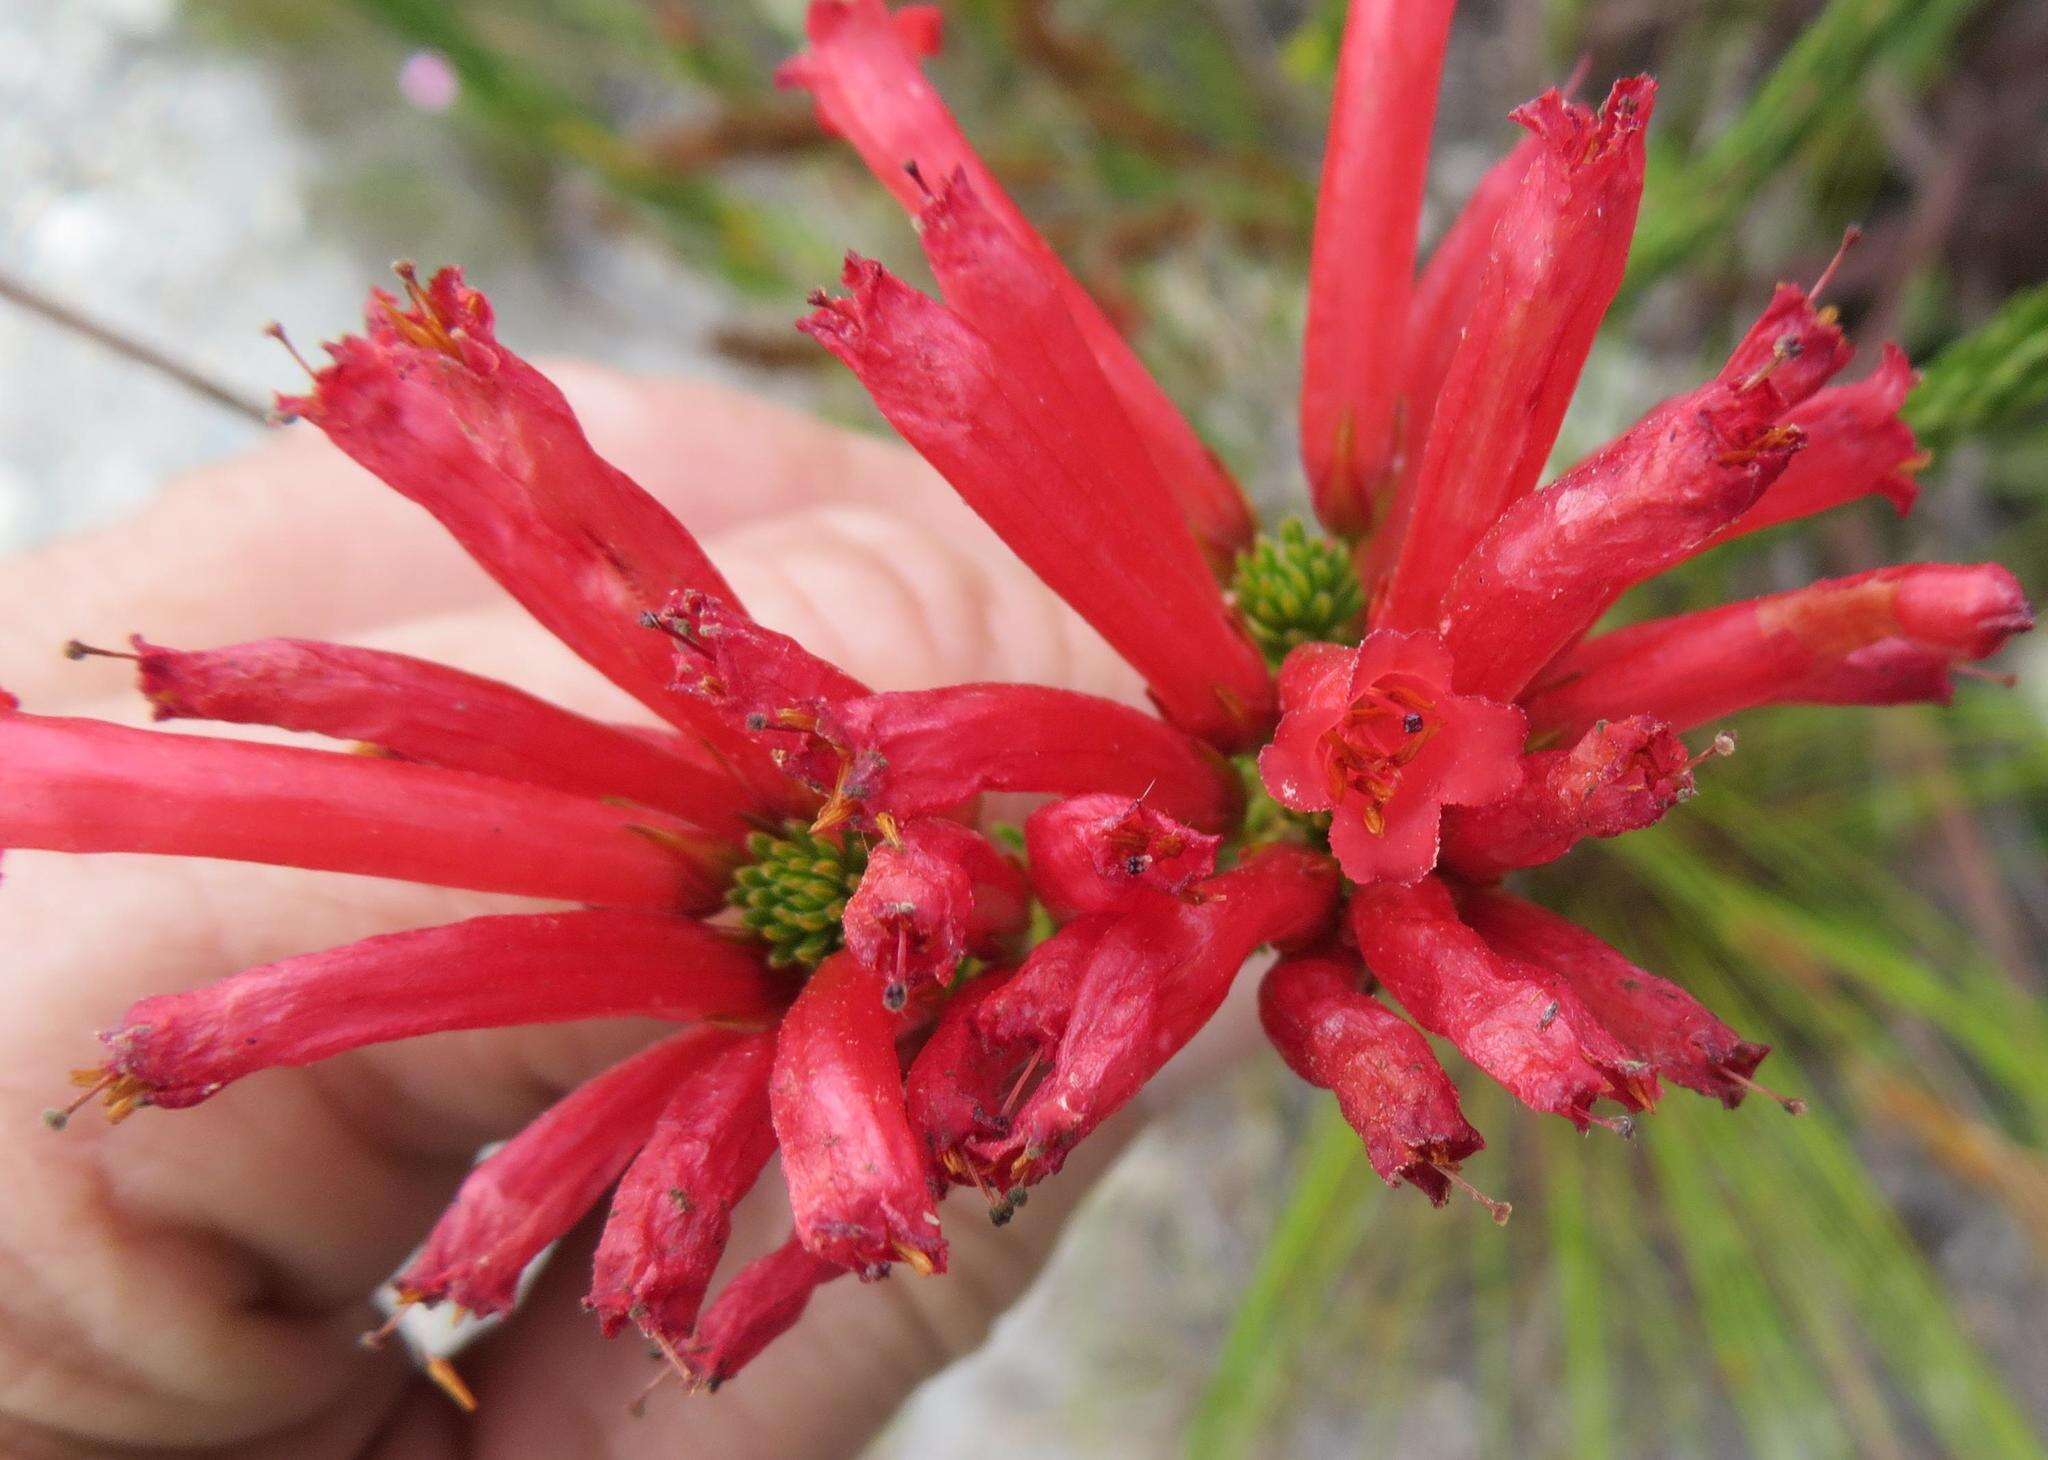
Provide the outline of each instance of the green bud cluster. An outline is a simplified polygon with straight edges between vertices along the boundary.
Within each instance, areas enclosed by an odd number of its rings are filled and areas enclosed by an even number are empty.
[[[1311,534],[1299,518],[1289,517],[1273,532],[1261,534],[1237,559],[1232,588],[1235,604],[1255,642],[1270,662],[1277,666],[1293,648],[1308,642],[1356,643],[1365,606],[1363,590],[1347,549],[1342,543]]]
[[[786,823],[781,836],[756,831],[745,842],[751,860],[734,872],[727,903],[739,913],[740,921],[768,947],[768,963],[777,968],[796,966],[813,969],[842,945],[841,920],[847,901],[859,885],[868,861],[868,845],[853,836],[842,842],[813,834],[799,822]]]

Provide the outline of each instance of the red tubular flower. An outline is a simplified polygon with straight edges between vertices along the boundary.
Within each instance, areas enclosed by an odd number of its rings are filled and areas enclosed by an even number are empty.
[[[1114,535],[1128,564],[1139,565],[1150,578],[1179,576],[1194,599],[1206,602],[1218,571],[1228,571],[1230,561],[1211,563],[1182,515],[1169,484],[1061,300],[1061,274],[1047,269],[1041,256],[1010,233],[962,172],[955,172],[917,213],[919,239],[949,308],[986,344],[1003,376],[1045,397],[1039,420],[1062,434],[1048,443],[1074,461],[1077,475],[1115,486],[1075,505],[1076,525],[1115,522]]]
[[[1729,386],[1718,380],[1654,410],[1632,430],[1542,491],[1522,498],[1502,515],[1459,569],[1444,599],[1444,639],[1457,666],[1456,684],[1464,692],[1514,700],[1545,664],[1584,633],[1627,589],[1687,559],[1755,504],[1802,443],[1797,429],[1776,424],[1781,402],[1768,383]]]
[[[901,1009],[912,984],[950,982],[963,956],[991,952],[998,943],[1020,931],[1029,917],[1030,890],[1022,870],[983,837],[957,823],[927,818],[903,827],[899,836],[872,849],[860,885],[847,903],[842,919],[846,948],[881,988],[890,1009]]]
[[[830,764],[831,770],[813,783],[834,796],[824,815],[828,823],[858,814],[865,822],[885,813],[901,821],[958,806],[984,791],[1010,791],[1064,795],[1105,792],[1144,798],[1167,814],[1204,830],[1231,827],[1242,806],[1242,784],[1227,763],[1205,746],[1147,714],[1096,696],[1037,685],[990,683],[880,694],[836,704],[819,722],[814,737],[821,748],[802,765]],[[803,769],[794,758],[784,763],[794,772]]]
[[[673,1087],[725,1037],[715,1031],[691,1030],[668,1038],[583,1083],[472,1170],[418,1254],[393,1283],[403,1302],[446,1302],[478,1316],[499,1313],[512,1307],[521,1273],[544,1248],[567,1233],[596,1203],[645,1143]]]
[[[978,1144],[976,1154],[1014,1183],[1028,1185],[1058,1170],[1073,1147],[1132,1098],[1213,1015],[1249,954],[1266,942],[1286,947],[1318,938],[1331,926],[1339,880],[1327,860],[1295,848],[1277,845],[1255,854],[1237,869],[1199,885],[1194,903],[1157,895],[1110,923],[1090,952],[1050,1070],[1019,1108],[1007,1134]]]
[[[1443,634],[1457,662],[1459,688],[1501,698],[1515,698],[1547,661],[1578,638],[1625,590],[1702,552],[1755,507],[1806,443],[1803,433],[1784,418],[1845,364],[1851,351],[1828,311],[1814,311],[1807,293],[1783,284],[1713,381],[1653,408],[1635,427],[1541,492],[1518,500],[1499,517],[1457,571],[1443,602]]]
[[[1325,644],[1305,645],[1290,655],[1281,672],[1282,721],[1258,762],[1262,781],[1278,802],[1296,811],[1333,811],[1329,843],[1348,877],[1362,885],[1383,879],[1412,882],[1436,865],[1440,821],[1445,805],[1484,805],[1515,788],[1526,721],[1514,707],[1451,692],[1451,660],[1438,640],[1379,629],[1353,650]]]
[[[1310,276],[1300,407],[1301,448],[1317,514],[1335,532],[1356,537],[1373,525],[1392,486],[1399,424],[1397,408],[1418,226],[1443,58],[1455,0],[1359,0],[1348,9],[1319,190]]]
[[[1404,340],[1399,415],[1398,493],[1408,496],[1415,489],[1435,408],[1478,296],[1474,285],[1486,268],[1496,227],[1522,190],[1527,175],[1546,146],[1541,136],[1529,134],[1487,172],[1430,254],[1418,276],[1410,300]],[[1393,531],[1377,533],[1370,544],[1372,560],[1382,568],[1390,567],[1398,544]]]
[[[1244,747],[1270,723],[1272,691],[1264,661],[1232,619],[1214,579],[1170,558],[1151,560],[1144,549],[1159,533],[1133,529],[1120,497],[1123,483],[1106,472],[1117,449],[1099,414],[1079,404],[1062,409],[1063,382],[1023,350],[1001,354],[957,316],[867,259],[849,258],[844,278],[850,295],[826,300],[800,326],[855,371],[883,414],[1041,578],[1086,618],[1143,677],[1169,720],[1228,749]]]
[[[1654,1065],[1658,1074],[1682,1086],[1713,1097],[1733,1109],[1755,1086],[1751,1078],[1770,1046],[1745,1041],[1675,984],[1638,968],[1593,934],[1539,907],[1500,891],[1473,889],[1460,899],[1463,917],[1502,955],[1545,967],[1566,980],[1610,1031]],[[1797,1112],[1797,1101],[1785,1103]]]
[[[699,1041],[697,1062],[676,1081],[646,1143],[618,1184],[594,1259],[592,1286],[585,1302],[609,1337],[630,1319],[672,1355],[693,1331],[703,1298],[730,1236],[732,1210],[756,1182],[776,1147],[769,1116],[767,1088],[774,1047],[773,1034],[718,1034]]]
[[[1472,284],[1476,297],[1434,409],[1429,437],[1412,486],[1397,499],[1390,525],[1399,553],[1372,618],[1375,625],[1407,630],[1436,627],[1437,604],[1461,559],[1503,510],[1531,489],[1549,453],[1595,333],[1620,284],[1642,189],[1643,134],[1652,110],[1655,86],[1646,77],[1618,81],[1598,115],[1551,91],[1514,113],[1543,143],[1493,233],[1487,268]]]
[[[813,1256],[794,1235],[777,1248],[743,1267],[707,1308],[682,1362],[713,1391],[740,1371],[800,1318],[817,1288],[847,1272],[845,1268]]]
[[[739,792],[726,772],[689,757],[681,739],[665,742],[577,715],[506,684],[405,655],[281,637],[197,652],[164,648],[135,637],[140,685],[159,719],[187,718],[266,725],[361,742],[400,759],[536,784],[591,797],[624,799],[669,812],[705,829],[734,834],[741,829]]]
[[[701,737],[744,772],[752,792],[773,795],[782,789],[760,753],[690,701],[670,694],[667,646],[639,624],[676,589],[692,586],[732,599],[734,594],[691,536],[659,503],[594,452],[557,387],[496,340],[490,303],[452,268],[439,271],[423,289],[406,269],[407,306],[373,290],[363,333],[328,347],[334,362],[317,373],[309,396],[279,398],[280,408],[314,421],[344,452],[431,513],[500,584],[566,645],[662,717]]]
[[[1432,877],[1408,886],[1384,883],[1360,890],[1351,902],[1349,925],[1370,970],[1424,1029],[1440,1036],[1531,1108],[1563,1116],[1583,1131],[1589,1124],[1611,1124],[1590,1112],[1595,1101],[1611,1097],[1633,1111],[1653,1106],[1659,1092],[1654,1070],[1607,1029],[1572,988],[1547,968],[1501,955],[1461,921],[1445,885]]]
[[[1199,832],[1146,805],[1144,800],[1098,793],[1051,802],[1035,811],[1024,824],[1025,844],[1034,887],[1056,915],[1064,917],[1127,907],[1146,890],[1177,895],[1214,873],[1220,837]]]
[[[1884,495],[1901,516],[1910,510],[1919,491],[1911,473],[1925,462],[1915,437],[1898,413],[1917,378],[1902,350],[1887,343],[1878,368],[1862,381],[1825,388],[1788,411],[1784,421],[1802,432],[1806,444],[1754,505],[1710,541],[1716,544],[1781,523],[1813,515],[1873,493]]]
[[[944,1272],[946,1256],[922,1142],[910,1126],[896,1050],[897,1020],[878,999],[874,977],[844,952],[819,965],[780,1025],[770,1095],[772,1113],[798,1234],[810,1252],[872,1280],[900,1259],[922,1273]]]
[[[481,917],[450,925],[393,933],[256,967],[195,990],[143,999],[100,1038],[107,1049],[108,1103],[117,1115],[140,1103],[172,1108],[197,1104],[237,1079],[267,1068],[308,1064],[360,1047],[437,1032],[634,1015],[678,1019],[757,1019],[771,1017],[787,996],[752,953],[696,921],[616,908],[562,913]]]
[[[1457,1092],[1422,1035],[1357,986],[1357,968],[1327,957],[1284,960],[1267,973],[1260,990],[1260,1017],[1266,1034],[1290,1068],[1308,1083],[1334,1092],[1346,1121],[1360,1134],[1374,1170],[1390,1188],[1408,1181],[1441,1207],[1452,1184],[1447,1173],[1485,1145],[1482,1136],[1463,1116]]]
[[[1890,567],[1697,613],[1646,622],[1589,639],[1552,664],[1526,702],[1538,734],[1570,734],[1606,715],[1646,713],[1683,730],[1753,706],[1793,702],[1883,704],[1949,698],[1951,666],[1987,657],[2033,624],[2032,611],[2011,572],[1998,565],[1913,564]]]
[[[977,156],[918,65],[919,58],[938,49],[937,11],[911,6],[891,17],[880,0],[812,0],[805,25],[812,48],[777,71],[777,84],[809,90],[823,124],[853,145],[874,174],[915,218],[929,201],[919,179],[947,180],[960,173],[1026,259],[1038,288],[1055,291],[1131,425],[1137,430],[1192,531],[1216,566],[1226,567],[1252,534],[1252,517],[1242,494],[1096,303],[1071,275]]]
[[[1539,752],[1522,757],[1522,781],[1513,793],[1484,807],[1451,809],[1443,818],[1443,864],[1467,879],[1493,880],[1513,870],[1554,861],[1584,837],[1612,837],[1650,825],[1694,791],[1693,763],[1684,744],[1662,722],[1640,714],[1623,720],[1598,722],[1570,749]]]
[[[701,912],[721,903],[734,852],[655,812],[621,809],[547,788],[428,766],[315,750],[138,730],[92,720],[35,716],[0,706],[0,846],[75,852],[128,852],[220,858],[393,878],[434,885],[621,906]]]

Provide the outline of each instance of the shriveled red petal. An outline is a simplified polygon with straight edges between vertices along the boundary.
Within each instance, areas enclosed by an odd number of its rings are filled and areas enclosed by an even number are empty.
[[[1692,557],[1762,496],[1804,442],[1798,430],[1779,423],[1783,404],[1768,380],[1730,385],[1719,379],[1654,409],[1628,432],[1544,489],[1521,498],[1503,513],[1459,568],[1443,600],[1444,638],[1454,656],[1458,689],[1499,699],[1514,699],[1545,665],[1586,631],[1627,589]]]
[[[1422,1034],[1358,988],[1359,968],[1325,956],[1283,960],[1267,973],[1260,990],[1260,1018],[1268,1037],[1293,1072],[1309,1083],[1334,1092],[1346,1121],[1360,1134],[1375,1172],[1390,1186],[1410,1182],[1441,1207],[1451,1186],[1444,1173],[1484,1146],[1484,1140],[1463,1116],[1457,1092]]]
[[[1901,516],[1911,509],[1919,491],[1912,473],[1925,462],[1914,434],[1898,413],[1917,378],[1902,350],[1887,343],[1878,368],[1861,381],[1828,387],[1792,408],[1784,420],[1801,431],[1807,443],[1753,506],[1713,538],[1715,543],[1816,514],[1872,494],[1884,495]]]
[[[771,1087],[771,1106],[798,1234],[813,1254],[870,1278],[880,1277],[898,1260],[922,1272],[944,1271],[946,1257],[923,1143],[909,1124],[896,1048],[897,1021],[878,998],[874,978],[848,953],[840,953],[824,962],[807,982],[781,1024]]]
[[[697,922],[664,914],[614,908],[559,913],[489,916],[437,927],[393,933],[248,969],[199,989],[141,999],[101,1038],[108,1051],[107,1070],[147,1103],[171,1108],[196,1104],[237,1079],[272,1067],[305,1065],[355,1048],[437,1032],[627,1016],[679,1019],[772,1017],[787,995],[752,952]]]
[[[1200,832],[1148,806],[1144,799],[1097,793],[1051,802],[1035,811],[1025,822],[1025,840],[1033,886],[1058,917],[1127,907],[1142,890],[1180,894],[1191,884],[1213,875],[1221,837]]]
[[[1169,720],[1228,749],[1250,744],[1270,723],[1273,690],[1263,659],[1233,619],[1214,579],[1195,562],[1151,548],[1161,525],[1135,525],[1112,470],[1117,448],[1100,440],[1102,420],[1083,403],[1066,401],[1063,383],[1046,372],[1028,370],[1028,351],[999,352],[955,313],[911,288],[874,262],[851,257],[846,268],[847,297],[827,300],[800,325],[855,371],[885,416],[1042,579],[1088,620],[1143,677]]]
[[[305,640],[275,638],[201,651],[180,651],[136,638],[140,684],[159,719],[188,718],[273,726],[360,742],[401,759],[544,785],[586,796],[629,800],[670,812],[710,831],[738,832],[745,803],[729,772],[687,754],[682,740],[669,743],[586,718],[495,680],[401,654]]]
[[[1684,1087],[1714,1097],[1733,1109],[1752,1089],[1750,1078],[1769,1052],[1769,1046],[1746,1041],[1676,984],[1640,969],[1593,934],[1543,908],[1500,891],[1473,889],[1460,900],[1464,919],[1503,955],[1541,965],[1565,979],[1610,1031],[1654,1064],[1660,1075]]]
[[[406,276],[410,298],[403,306],[381,290],[372,293],[364,332],[328,346],[334,362],[318,372],[310,395],[280,398],[280,408],[310,420],[351,457],[431,513],[504,588],[565,644],[658,714],[705,740],[741,769],[754,793],[773,798],[782,790],[761,754],[695,703],[669,693],[669,646],[639,622],[677,589],[694,586],[733,600],[733,593],[688,531],[650,495],[595,453],[558,388],[497,340],[490,303],[452,268],[439,271],[423,289]]]
[[[1309,286],[1300,410],[1303,459],[1318,515],[1334,532],[1357,536],[1380,515],[1393,485],[1404,349],[1418,225],[1444,53],[1454,0],[1359,0],[1348,8],[1319,190]]]
[[[1031,258],[1033,275],[1056,292],[1197,538],[1213,561],[1224,568],[1252,535],[1252,517],[1243,495],[1096,303],[1071,275],[977,156],[917,62],[936,42],[936,26],[912,17],[927,7],[908,7],[891,18],[880,0],[813,0],[805,24],[811,48],[779,69],[776,82],[810,91],[823,124],[852,143],[876,177],[914,217],[928,202],[925,186],[961,175],[1019,249]]]
[[[676,641],[674,687],[720,706],[744,729],[753,734],[789,728],[838,701],[870,693],[864,684],[807,650],[793,638],[765,628],[728,601],[700,590],[686,589],[670,597],[656,620]]]
[[[1555,861],[1585,836],[1610,837],[1650,825],[1695,789],[1690,756],[1684,744],[1660,721],[1641,715],[1596,723],[1569,749],[1539,752],[1522,757],[1523,780],[1515,792],[1484,807],[1451,809],[1444,817],[1442,853],[1445,866],[1467,878],[1492,881],[1509,871]]]
[[[834,798],[826,817],[891,815],[902,821],[959,805],[983,791],[1010,791],[1064,795],[1104,792],[1144,798],[1164,813],[1205,831],[1232,826],[1242,804],[1242,784],[1230,766],[1210,748],[1148,714],[1100,697],[1038,685],[987,683],[881,694],[840,703],[821,719],[816,737],[823,750],[804,761],[817,772],[816,786]]]
[[[775,1149],[766,1093],[776,1037],[771,1032],[715,1035],[703,1042],[698,1060],[666,1093],[667,1101],[645,1144],[617,1185],[593,1263],[593,1283],[585,1302],[609,1337],[628,1321],[672,1348],[685,1343],[694,1328],[703,1298],[730,1236],[732,1210],[754,1185]]]
[[[1369,969],[1423,1029],[1450,1041],[1459,1051],[1531,1108],[1563,1116],[1582,1130],[1594,1122],[1593,1103],[1608,1097],[1635,1111],[1653,1105],[1659,1093],[1654,1069],[1608,1030],[1573,989],[1549,969],[1500,955],[1460,920],[1448,890],[1436,878],[1409,885],[1385,883],[1359,890],[1351,902],[1349,924]]]
[[[733,849],[657,812],[626,809],[534,785],[372,757],[128,728],[94,720],[38,716],[0,712],[0,846],[74,852],[125,852],[220,858],[392,878],[435,885],[627,907],[702,912],[720,905],[735,854]]]
[[[1011,1183],[1027,1185],[1057,1171],[1075,1145],[1130,1100],[1215,1013],[1247,957],[1265,942],[1295,947],[1326,934],[1332,923],[1339,880],[1329,859],[1291,847],[1274,845],[1254,854],[1235,870],[1198,885],[1194,903],[1156,893],[1148,902],[1116,917],[1090,951],[1049,1072],[1024,1100],[1006,1135],[978,1143],[976,1153]]]
[[[1553,663],[1527,700],[1532,722],[1539,734],[1572,734],[1603,716],[1646,713],[1683,730],[1756,705],[1799,702],[1877,704],[1948,699],[1950,666],[1987,657],[2033,624],[2033,613],[2015,577],[2001,565],[1901,564],[1697,613],[1646,622],[1589,639]]]
[[[544,1248],[567,1233],[600,1199],[648,1138],[673,1086],[726,1037],[715,1031],[689,1030],[665,1040],[579,1085],[471,1171],[422,1249],[393,1282],[402,1299],[432,1303],[447,1301],[472,1314],[495,1315],[512,1307],[521,1273]]]
[[[709,1305],[682,1360],[712,1391],[735,1376],[765,1348],[797,1322],[817,1288],[845,1273],[846,1269],[813,1256],[795,1235],[776,1249],[744,1266]]]
[[[927,817],[911,823],[873,849],[859,886],[847,902],[842,919],[846,948],[873,977],[889,1003],[900,1008],[912,984],[950,981],[961,959],[969,953],[984,954],[1022,929],[1029,916],[1030,891],[1022,870],[984,837],[956,823]]]
[[[1400,554],[1374,608],[1373,624],[1403,629],[1436,628],[1439,601],[1459,563],[1501,512],[1535,486],[1601,320],[1620,285],[1642,188],[1645,132],[1654,101],[1654,83],[1640,77],[1617,82],[1598,115],[1549,91],[1515,114],[1543,143],[1493,233],[1487,268],[1473,283],[1476,298],[1436,404],[1421,466],[1396,501],[1389,527]]]

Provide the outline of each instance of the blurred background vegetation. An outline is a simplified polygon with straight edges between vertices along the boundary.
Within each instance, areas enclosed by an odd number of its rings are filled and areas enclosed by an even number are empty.
[[[2048,749],[2036,687],[1966,683],[1952,710],[1764,712],[1747,725],[1742,753],[1703,772],[1703,795],[1654,831],[1588,847],[1530,880],[1537,894],[1689,987],[1774,1054],[1764,1074],[1812,1107],[1796,1120],[1757,1100],[1734,1113],[1674,1091],[1633,1143],[1579,1137],[1474,1084],[1468,1108],[1492,1144],[1471,1174],[1517,1207],[1510,1227],[1380,1188],[1332,1105],[1262,1067],[1138,1153],[1153,1189],[1110,1183],[1070,1247],[1143,1248],[1144,1282],[1106,1285],[1127,1303],[1170,1283],[1163,1324],[1082,1294],[1028,1310],[996,1355],[1068,1345],[1078,1374],[941,1381],[949,1403],[983,1406],[965,1431],[914,1411],[883,1451],[929,1455],[931,1435],[973,1433],[984,1453],[1775,1455],[2034,1455],[2048,1432],[2048,909]],[[1567,460],[1708,369],[1782,276],[1812,279],[1852,221],[1866,230],[1832,290],[1869,362],[1894,337],[1928,370],[1909,415],[1936,458],[1913,518],[1869,504],[1730,546],[1635,597],[1624,613],[1670,612],[1905,558],[2002,559],[2040,597],[2048,572],[2048,9],[2033,0],[1466,0],[1447,77],[1427,235],[1513,137],[1506,110],[1586,61],[1589,93],[1633,69],[1661,80],[1651,182],[1628,281],[1559,447]],[[708,345],[728,363],[872,426],[852,384],[788,324],[849,246],[917,275],[915,248],[896,208],[767,76],[800,42],[798,0],[193,0],[185,27],[279,77],[302,125],[336,139],[321,208],[375,214],[428,262],[505,227],[569,266],[594,237],[657,247],[719,288]],[[1340,0],[952,0],[937,77],[974,139],[1271,514],[1300,501],[1292,438],[1303,271]],[[411,113],[394,79],[414,62]],[[445,62],[458,85],[421,88]]]

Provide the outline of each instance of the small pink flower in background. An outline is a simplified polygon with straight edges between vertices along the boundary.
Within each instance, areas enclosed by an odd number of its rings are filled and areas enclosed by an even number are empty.
[[[436,50],[419,50],[408,55],[400,66],[397,79],[400,93],[409,104],[424,112],[437,113],[447,111],[459,98],[461,87],[460,78],[446,56]]]

